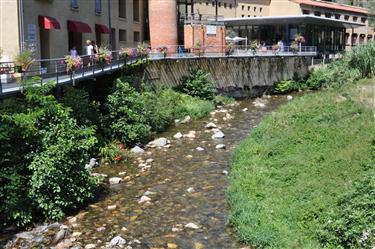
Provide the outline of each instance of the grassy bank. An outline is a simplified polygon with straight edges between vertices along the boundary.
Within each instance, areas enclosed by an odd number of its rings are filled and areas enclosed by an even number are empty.
[[[238,235],[239,239],[258,248],[368,248],[373,243],[375,222],[374,205],[374,190],[373,177],[375,169],[373,145],[375,138],[374,106],[375,92],[367,89],[374,89],[375,80],[367,80],[355,85],[347,85],[343,87],[307,94],[284,106],[266,118],[234,152],[228,197],[232,209],[230,220]],[[368,239],[363,235],[369,232]]]

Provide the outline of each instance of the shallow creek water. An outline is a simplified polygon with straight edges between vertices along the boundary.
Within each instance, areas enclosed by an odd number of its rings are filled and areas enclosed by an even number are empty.
[[[132,242],[132,248],[175,248],[198,249],[207,248],[212,249],[221,248],[225,249],[240,248],[236,241],[231,228],[227,225],[228,211],[225,194],[228,183],[228,176],[222,171],[230,171],[230,153],[236,145],[248,135],[252,128],[256,126],[266,114],[287,101],[286,96],[274,96],[268,99],[269,103],[262,107],[254,107],[251,100],[241,101],[236,105],[224,107],[209,117],[185,124],[180,124],[157,136],[168,138],[171,142],[171,148],[149,149],[132,162],[105,166],[100,166],[96,171],[106,174],[110,177],[118,176],[122,171],[122,178],[127,177],[125,181],[116,185],[111,185],[109,193],[97,202],[89,206],[76,215],[77,219],[73,221],[72,232],[82,232],[75,239],[83,248],[88,244],[95,244],[97,249],[106,246],[111,239],[118,235],[128,241],[139,240],[140,244]],[[225,135],[225,139],[211,139],[213,132],[204,128],[205,124],[210,121],[214,122]],[[138,166],[140,158],[144,159],[154,159],[149,170],[141,172]],[[197,131],[194,139],[184,138],[177,140],[172,137],[178,132],[185,134],[190,131]],[[155,193],[148,195],[152,200],[147,204],[139,204],[140,197],[148,190]],[[187,229],[183,227],[190,222],[199,225],[199,229]],[[216,144],[226,144],[226,150],[215,149]],[[230,120],[222,120],[228,112],[231,116]],[[107,208],[112,205],[117,205],[112,211]],[[198,151],[196,147],[202,147],[205,151]],[[187,188],[193,188],[194,192],[188,192]],[[242,111],[248,107],[248,111]]]

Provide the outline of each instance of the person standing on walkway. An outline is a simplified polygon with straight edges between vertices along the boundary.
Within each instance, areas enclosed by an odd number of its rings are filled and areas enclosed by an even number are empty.
[[[86,43],[86,54],[88,58],[89,61],[88,65],[90,66],[91,64],[92,59],[93,61],[93,54],[94,56],[93,49],[94,49],[92,44],[91,40],[87,40]]]
[[[78,53],[75,46],[73,47],[72,48],[70,51],[71,58],[72,57],[74,58],[77,57]]]

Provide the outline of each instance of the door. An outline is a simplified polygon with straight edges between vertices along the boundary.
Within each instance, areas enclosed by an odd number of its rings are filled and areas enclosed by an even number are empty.
[[[40,57],[42,60],[46,59],[50,59],[50,34],[48,30],[44,29],[40,29]],[[51,70],[51,68],[48,68],[49,66],[47,62],[41,62],[41,69],[42,73],[46,72]]]
[[[68,36],[69,51],[74,47],[76,48],[77,52],[79,55],[83,55],[84,51],[83,52],[82,41],[82,33],[74,32],[70,32],[69,31]]]
[[[116,29],[112,28],[111,31],[111,38],[110,36],[111,44],[111,48],[112,50],[116,50],[117,49],[116,42]]]

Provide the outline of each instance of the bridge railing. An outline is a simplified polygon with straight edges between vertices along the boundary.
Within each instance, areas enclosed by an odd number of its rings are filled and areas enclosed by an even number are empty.
[[[0,62],[0,77],[1,81],[0,88],[0,95],[12,92],[16,92],[20,90],[20,82],[35,76],[39,76],[41,84],[52,80],[59,84],[75,83],[77,81],[98,76],[105,73],[109,73],[122,67],[126,64],[132,63],[138,60],[147,58],[151,60],[192,58],[233,57],[273,56],[316,56],[317,52],[316,47],[306,46],[302,46],[295,48],[285,46],[277,48],[274,46],[265,46],[253,49],[248,46],[239,45],[228,48],[227,46],[197,46],[193,48],[185,48],[182,46],[164,46],[160,48],[152,49],[148,55],[141,55],[132,52],[130,56],[124,56],[121,50],[111,51],[111,60],[105,63],[98,62],[93,56],[81,56],[82,62],[79,68],[73,71],[68,71],[64,58],[45,59],[32,61],[26,71],[22,72],[21,68],[14,62]]]

